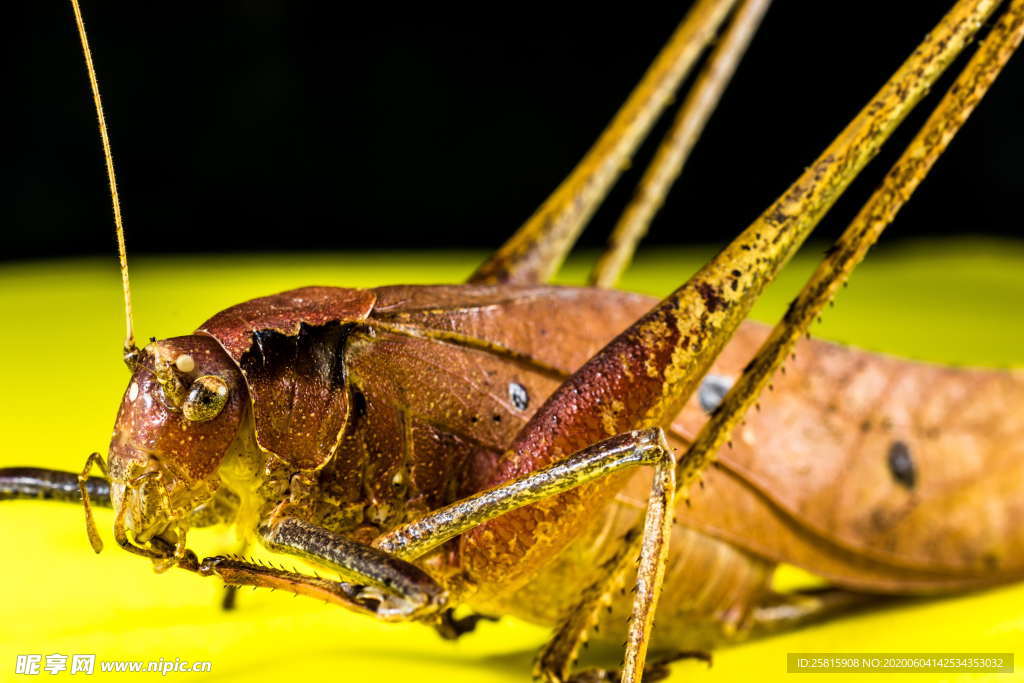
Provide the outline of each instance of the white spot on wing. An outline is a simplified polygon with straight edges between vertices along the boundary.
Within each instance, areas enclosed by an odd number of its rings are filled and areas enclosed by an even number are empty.
[[[714,374],[707,374],[699,387],[698,394],[698,398],[701,406],[704,411],[709,414],[713,413],[721,404],[726,394],[733,384],[733,379],[727,376]]]

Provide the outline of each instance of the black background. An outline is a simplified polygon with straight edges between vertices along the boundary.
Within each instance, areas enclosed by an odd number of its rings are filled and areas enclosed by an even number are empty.
[[[529,215],[579,159],[620,105],[685,12],[685,2],[618,7],[488,4],[486,9],[406,9],[386,2],[372,8],[278,0],[188,3],[86,2],[84,8],[111,129],[131,252],[167,252],[495,246]],[[777,0],[651,234],[652,243],[721,242],[744,227],[786,187],[873,94],[952,4],[950,0],[848,3]],[[111,252],[112,238],[109,200],[92,105],[69,4],[58,1],[26,3],[5,31],[14,76],[6,99],[17,120],[8,130],[7,206],[3,259]],[[965,233],[1019,234],[1024,177],[1024,55],[1018,55],[895,225],[889,237]],[[828,219],[822,230],[836,234],[900,150],[891,144]],[[626,200],[653,145],[647,145],[599,215],[584,242],[599,245]],[[913,114],[894,142],[905,142],[923,120],[924,111]],[[933,105],[953,76],[949,73],[924,103]]]

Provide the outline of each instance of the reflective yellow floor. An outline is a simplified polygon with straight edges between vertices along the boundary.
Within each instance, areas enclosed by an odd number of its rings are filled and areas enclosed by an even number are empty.
[[[31,680],[14,674],[16,654],[96,654],[100,660],[211,660],[210,674],[170,674],[167,679],[235,681],[281,680],[392,681],[528,681],[531,657],[546,635],[545,630],[509,620],[488,625],[457,643],[442,642],[424,627],[383,625],[310,600],[262,591],[241,593],[238,611],[226,615],[215,608],[221,591],[214,581],[179,572],[155,576],[145,561],[112,547],[110,513],[97,516],[108,548],[98,557],[88,547],[81,511],[73,506],[16,501],[0,506],[3,566],[0,570],[0,680]],[[78,470],[91,450],[104,450],[127,376],[119,358],[122,329],[119,283],[112,259],[0,265],[0,434],[0,465],[32,464]],[[971,364],[1024,366],[1024,245],[1001,242],[912,243],[878,251],[863,268],[814,334],[866,347],[931,360]],[[370,285],[458,281],[472,269],[480,255],[375,253],[191,258],[138,258],[132,264],[139,337],[186,334],[213,312],[244,299],[302,285]],[[793,679],[785,672],[787,651],[1014,652],[1024,658],[1024,584],[967,596],[914,603],[720,651],[710,669],[696,662],[676,665],[671,681]],[[661,295],[691,273],[710,251],[659,250],[645,253],[624,283],[625,288]],[[812,265],[802,257],[770,291],[754,316],[768,321],[780,312]],[[928,680],[1015,680],[1023,675],[928,675]],[[219,550],[229,537],[208,532],[201,549]],[[580,281],[583,263],[575,261],[567,270],[566,281]],[[796,675],[798,681],[837,677]]]

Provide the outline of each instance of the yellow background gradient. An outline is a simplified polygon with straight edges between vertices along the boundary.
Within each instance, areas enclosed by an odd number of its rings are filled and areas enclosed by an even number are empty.
[[[223,614],[217,607],[221,591],[215,581],[176,571],[156,576],[146,561],[117,549],[111,537],[112,513],[101,510],[96,517],[108,549],[97,557],[88,547],[81,510],[72,505],[19,501],[0,504],[3,557],[0,573],[0,680],[30,679],[14,676],[15,654],[96,654],[100,660],[211,660],[211,674],[170,674],[168,680],[241,681],[284,680],[467,682],[528,681],[533,654],[548,634],[545,629],[505,619],[451,644],[419,625],[385,625],[311,600],[267,591],[242,591],[237,612]],[[4,359],[0,380],[0,466],[35,465],[79,471],[89,451],[104,451],[127,374],[119,358],[122,326],[119,282],[113,258],[12,264],[0,266],[0,358]],[[813,333],[866,348],[935,361],[994,366],[1024,365],[1024,245],[989,241],[912,242],[873,253]],[[380,284],[458,282],[480,261],[480,253],[371,253],[139,258],[132,261],[137,335],[164,337],[189,333],[210,314],[241,300],[303,285],[374,286]],[[674,666],[671,681],[784,680],[787,651],[1015,652],[1024,656],[1024,584],[961,597],[909,601],[899,606],[715,652],[714,667],[687,661]],[[644,252],[624,283],[626,289],[663,295],[690,274],[711,251],[666,249]],[[771,287],[754,317],[770,321],[780,314],[825,245],[815,245]],[[228,534],[196,531],[191,536],[198,551],[219,552],[231,546]],[[928,680],[1014,680],[1022,675],[929,675]],[[562,282],[582,282],[587,260],[570,262]],[[113,679],[158,678],[151,674],[110,674]],[[837,676],[797,675],[796,681],[834,680]],[[784,571],[781,582],[800,580],[799,572]],[[37,678],[57,680],[44,671]]]

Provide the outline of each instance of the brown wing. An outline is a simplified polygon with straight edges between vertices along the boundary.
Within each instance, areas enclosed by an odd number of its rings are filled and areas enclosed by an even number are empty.
[[[316,287],[308,287],[248,301],[220,312],[201,326],[198,332],[215,338],[238,364],[247,382],[252,402],[256,435],[259,445],[300,469],[317,469],[327,462],[336,449],[349,413],[349,398],[344,376],[343,351],[351,324],[366,317],[374,305],[375,295],[369,290]]]
[[[680,511],[680,521],[767,557],[799,565],[850,586],[879,590],[941,590],[989,583],[1024,572],[1024,531],[1015,524],[1024,517],[1024,422],[1010,418],[1024,413],[1024,378],[1020,373],[946,367],[903,360],[809,339],[798,344],[796,355],[734,437],[733,446],[720,453],[722,471],[710,476],[704,493],[695,492],[693,509]],[[498,345],[507,352],[568,374],[655,303],[651,299],[614,292],[567,288],[456,287],[397,287],[380,289],[372,319],[403,325],[443,344]],[[754,354],[769,328],[746,322],[715,364],[712,373],[734,379]],[[692,439],[707,417],[696,396],[672,426],[676,435]],[[531,393],[530,415],[539,398]],[[507,439],[514,429],[492,436]]]
[[[904,360],[812,340],[799,343],[796,355],[737,432],[719,456],[727,471],[695,495],[693,508],[681,512],[680,519],[769,557],[803,566],[851,585],[881,590],[922,590],[989,582],[1024,572],[1024,425],[1024,376],[1015,372],[953,368]],[[710,371],[734,379],[767,333],[767,327],[747,323]],[[674,423],[674,431],[691,439],[707,417],[694,399]],[[724,507],[707,490],[729,501]]]
[[[375,290],[378,299],[370,320],[416,328],[453,344],[485,343],[496,346],[493,351],[527,360],[537,367],[553,369],[563,377],[580,366],[617,334],[625,329],[656,303],[652,298],[626,292],[568,287],[526,287],[457,285],[424,287],[408,286],[383,287]]]
[[[345,355],[348,377],[360,408],[327,475],[339,498],[355,499],[364,490],[382,524],[403,514],[400,505],[412,510],[435,508],[482,487],[499,456],[534,411],[571,371],[599,349],[609,335],[626,327],[651,305],[649,299],[633,295],[580,289],[438,286],[434,287],[389,287],[376,290],[378,302],[370,316],[351,333]]]

